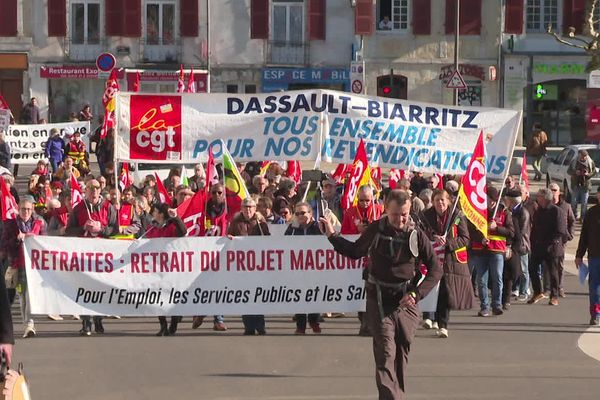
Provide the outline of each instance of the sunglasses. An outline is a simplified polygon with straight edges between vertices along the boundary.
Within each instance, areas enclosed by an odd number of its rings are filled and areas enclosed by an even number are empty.
[[[298,211],[294,213],[296,217],[297,216],[302,216],[306,214],[308,214],[308,212],[306,211]]]
[[[557,189],[549,189],[553,192],[557,192],[559,190]]]
[[[224,192],[220,191],[211,191],[212,194],[221,194]]]

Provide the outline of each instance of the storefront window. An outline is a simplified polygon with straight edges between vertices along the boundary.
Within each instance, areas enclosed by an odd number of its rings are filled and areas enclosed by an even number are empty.
[[[74,44],[98,44],[100,37],[100,3],[97,1],[81,1],[71,3],[71,42]]]
[[[299,44],[304,42],[304,33],[303,29],[304,25],[303,20],[304,9],[302,1],[286,0],[288,1],[274,0],[273,3],[273,40],[277,42],[286,42]]]
[[[157,2],[152,2],[146,3],[146,43],[156,45],[160,44],[173,44],[175,39],[175,5],[173,1]]]
[[[409,26],[408,18],[409,14],[409,0],[379,0],[377,6],[378,18],[377,29],[383,31],[389,30],[396,31],[404,31],[408,30]]]
[[[526,17],[526,28],[527,32],[534,33],[538,32],[541,33],[546,32],[548,25],[552,25],[556,30],[558,26],[558,0],[527,0]]]

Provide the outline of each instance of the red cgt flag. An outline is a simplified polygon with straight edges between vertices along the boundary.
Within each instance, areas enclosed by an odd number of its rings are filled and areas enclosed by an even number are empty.
[[[206,171],[206,180],[205,191],[208,193],[213,185],[219,183],[219,176],[216,167],[212,150],[212,145],[208,151],[208,159]]]
[[[18,206],[15,199],[11,193],[8,185],[4,178],[0,177],[1,192],[2,198],[1,204],[2,220],[3,221],[14,219],[18,216]]]
[[[10,110],[10,107],[6,101],[0,93],[0,109],[3,109]]]
[[[393,168],[391,168],[389,174],[389,188],[392,189],[396,189],[399,181],[402,179],[404,179],[406,175],[404,170],[397,169]]]
[[[71,204],[72,208],[75,208],[82,200],[83,202],[83,192],[79,184],[75,178],[74,175],[71,175],[70,180],[71,200]]]
[[[529,192],[529,180],[527,172],[527,165],[526,156],[524,153],[523,158],[521,170],[521,175],[520,179],[524,184],[527,191]]]
[[[178,80],[177,91],[178,93],[182,93],[185,92],[185,87],[184,74],[183,67],[184,66],[180,65],[179,77]]]
[[[171,206],[173,202],[171,197],[165,187],[162,181],[156,172],[155,173],[156,184],[158,196],[161,203],[166,203],[170,206]]]
[[[286,174],[289,178],[293,179],[297,186],[300,182],[302,178],[302,171],[301,166],[299,161],[287,161],[287,169]]]
[[[196,85],[194,79],[194,72],[192,67],[189,77],[187,87],[187,92],[190,93],[196,93]]]
[[[124,162],[123,165],[119,181],[120,190],[122,191],[129,187],[131,183],[130,181],[129,162]]]
[[[332,174],[332,176],[336,181],[338,183],[342,183],[345,181],[347,172],[348,174],[352,169],[352,165],[348,164],[338,164],[338,165],[335,170]]]
[[[140,84],[141,76],[139,71],[138,70],[135,74],[135,79],[133,83],[132,90],[134,92],[139,92],[140,88]]]
[[[120,89],[116,73],[116,69],[113,69],[107,82],[106,85],[102,100],[105,111],[103,122],[100,134],[100,138],[105,138],[109,129],[114,127],[116,124],[116,94]]]
[[[195,194],[195,195],[177,207],[177,216],[185,223],[187,230],[187,236],[204,236],[205,226],[205,211],[207,199],[207,193],[199,189]]]
[[[483,135],[483,131],[481,131],[478,139],[469,165],[465,173],[462,178],[458,196],[461,208],[468,220],[487,238],[488,233],[487,230],[488,224],[487,219],[488,215],[487,200],[486,175],[485,150]]]
[[[361,139],[354,161],[351,174],[347,182],[341,202],[342,208],[345,210],[353,206],[356,199],[357,199],[358,188],[364,184],[368,184],[371,178],[370,170],[363,140]]]

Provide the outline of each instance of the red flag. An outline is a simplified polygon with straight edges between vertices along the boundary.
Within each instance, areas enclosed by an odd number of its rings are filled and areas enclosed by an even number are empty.
[[[286,174],[289,178],[293,179],[296,184],[299,184],[302,178],[302,171],[301,166],[299,161],[287,161],[287,169]]]
[[[261,177],[265,177],[269,167],[272,163],[272,161],[268,160],[267,161],[263,161],[261,166],[259,174]]]
[[[70,180],[71,200],[71,204],[72,208],[75,208],[82,200],[83,202],[83,192],[79,184],[75,178],[74,175],[71,175]]]
[[[18,206],[13,196],[10,191],[10,189],[4,178],[0,178],[1,191],[2,199],[1,203],[2,221],[14,219],[18,216]]]
[[[368,184],[371,178],[365,147],[363,140],[361,139],[352,167],[352,171],[347,183],[341,201],[342,208],[345,210],[351,207],[354,203],[357,197],[359,187],[364,184]]]
[[[528,192],[529,190],[529,181],[527,171],[527,165],[526,156],[527,155],[523,154],[523,158],[521,170],[521,181],[524,182],[525,187]]]
[[[155,171],[155,175],[157,190],[157,192],[159,196],[159,199],[161,203],[167,203],[169,206],[173,204],[172,199],[165,187],[162,181],[156,172]]]
[[[389,188],[392,189],[396,189],[399,181],[405,178],[405,171],[399,169],[391,168],[389,174]]]
[[[132,90],[134,92],[139,92],[140,88],[140,82],[141,78],[140,73],[138,70],[135,74],[135,79],[133,83]]]
[[[129,164],[128,162],[124,162],[123,165],[120,177],[119,185],[120,187],[121,192],[122,191],[130,186],[130,181]]]
[[[10,107],[6,101],[0,93],[0,109],[5,109],[10,111]]]
[[[194,79],[194,73],[193,68],[192,68],[189,76],[187,88],[187,92],[190,93],[196,93],[196,85]]]
[[[381,167],[373,167],[375,168],[371,168],[371,181],[378,193],[379,192],[380,192],[382,188],[381,182],[382,178],[382,174]]]
[[[120,90],[116,73],[116,69],[113,69],[107,82],[106,81],[106,86],[102,101],[105,111],[103,122],[100,134],[101,139],[107,136],[108,130],[116,125],[116,117],[115,113],[116,107],[116,93]]]
[[[208,152],[208,159],[206,171],[206,184],[205,188],[206,192],[209,192],[211,187],[215,184],[219,182],[219,177],[216,168],[214,160],[214,156],[212,150],[212,145]]]
[[[443,175],[441,174],[437,174],[436,172],[437,182],[437,189],[442,190],[444,190]]]
[[[45,204],[48,209],[49,207],[50,202],[53,198],[53,195],[52,190],[50,186],[46,186],[45,189]]]
[[[195,193],[195,195],[177,207],[177,214],[187,227],[187,236],[203,236],[204,232],[205,218],[205,209],[207,200],[207,196],[206,192],[200,190]]]
[[[185,88],[184,75],[183,67],[184,66],[180,65],[179,78],[178,77],[177,91],[178,93],[182,93],[185,92]]]
[[[462,178],[458,196],[461,208],[467,219],[487,238],[488,233],[487,230],[488,225],[487,220],[488,214],[487,201],[485,149],[483,135],[483,131],[481,131],[477,142],[469,165],[465,173]]]
[[[348,164],[339,164],[336,168],[336,170],[332,173],[332,177],[336,180],[337,183],[341,183],[345,182],[346,174],[351,171],[352,167],[352,165]]]

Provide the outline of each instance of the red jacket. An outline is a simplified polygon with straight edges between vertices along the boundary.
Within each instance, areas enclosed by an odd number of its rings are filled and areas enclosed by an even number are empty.
[[[67,225],[67,236],[73,236],[88,237],[92,236],[83,227],[89,219],[95,220],[101,222],[102,230],[95,236],[107,238],[119,232],[118,219],[118,213],[112,204],[107,200],[95,205],[91,205],[87,200],[83,200],[73,209],[69,218]]]
[[[379,204],[373,204],[364,209],[357,205],[352,207],[345,211],[340,232],[343,234],[359,234],[358,226],[364,223],[366,225],[380,218],[383,212],[383,207]]]
[[[25,264],[24,257],[23,241],[16,239],[21,230],[16,219],[5,221],[2,236],[1,249],[5,252],[9,262],[13,268],[23,268]],[[46,223],[41,217],[33,216],[32,219],[31,231],[23,233],[35,235],[46,235]],[[20,220],[20,216],[16,218]]]
[[[148,228],[145,238],[159,238],[178,237],[182,237],[186,235],[187,229],[181,219],[177,217],[168,219],[165,224],[159,227],[154,225]]]

